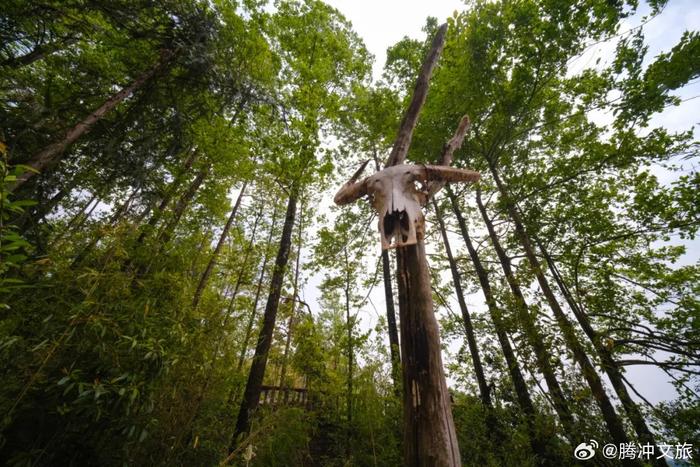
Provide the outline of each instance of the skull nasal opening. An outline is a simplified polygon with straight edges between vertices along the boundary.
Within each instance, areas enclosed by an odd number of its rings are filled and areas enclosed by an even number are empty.
[[[394,211],[385,215],[383,224],[384,230],[384,235],[389,242],[392,237],[400,238],[402,243],[407,241],[409,237],[410,225],[410,220],[406,210]]]

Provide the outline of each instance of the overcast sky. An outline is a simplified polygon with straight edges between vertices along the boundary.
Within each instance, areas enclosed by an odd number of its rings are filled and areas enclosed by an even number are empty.
[[[428,16],[433,16],[444,22],[455,10],[460,11],[465,8],[463,1],[453,0],[432,0],[428,1],[414,0],[326,0],[326,3],[336,8],[348,19],[352,22],[354,30],[360,35],[371,53],[375,56],[374,71],[375,78],[379,77],[386,58],[386,49],[406,36],[417,38],[423,37],[422,29]]]
[[[406,36],[422,39],[425,35],[421,30],[428,16],[434,16],[442,23],[455,11],[462,11],[465,7],[463,2],[456,0],[432,0],[428,1],[412,0],[326,0],[326,2],[336,8],[348,18],[375,58],[373,73],[375,79],[379,79],[386,57],[386,49]],[[650,47],[647,62],[660,53],[669,51],[685,30],[700,30],[700,0],[671,0],[660,16],[655,18],[644,26],[646,40]],[[652,120],[652,125],[661,125],[673,130],[687,130],[699,124],[698,111],[700,99],[693,99],[700,94],[700,83],[694,82],[675,94],[686,100],[681,106],[669,108]],[[629,378],[646,398],[653,402],[674,398],[675,394],[665,375],[652,367],[630,367],[628,371]],[[571,64],[571,72],[576,73],[595,64],[597,57],[601,58],[601,66],[610,59],[615,47],[614,42],[594,45],[580,58]],[[373,327],[379,313],[384,313],[383,292],[375,289],[371,295],[373,303],[360,313],[363,329]],[[648,12],[648,7],[642,5],[637,15],[626,20],[620,27],[620,32],[624,32],[640,24],[644,15]],[[696,262],[700,253],[700,241],[691,244],[684,262]],[[474,294],[469,304],[480,311],[482,298]],[[603,124],[612,119],[611,115],[595,114],[595,121]],[[306,293],[313,302],[317,297],[317,292],[306,289]],[[309,285],[316,285],[317,281],[312,278]],[[460,245],[455,242],[454,250]]]

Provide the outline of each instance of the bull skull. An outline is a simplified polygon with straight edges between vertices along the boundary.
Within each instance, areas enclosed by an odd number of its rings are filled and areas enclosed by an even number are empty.
[[[347,204],[356,200],[365,195],[369,195],[371,202],[379,217],[378,226],[380,234],[382,250],[416,244],[424,236],[424,218],[421,208],[428,202],[429,198],[447,182],[458,182],[477,181],[480,176],[477,172],[444,166],[428,165],[397,165],[388,167],[358,182],[356,182],[369,161],[366,161],[336,195],[333,201],[339,205]]]

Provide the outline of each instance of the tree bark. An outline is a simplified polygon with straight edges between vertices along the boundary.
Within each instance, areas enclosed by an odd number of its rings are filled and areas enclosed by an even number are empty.
[[[242,186],[239,194],[228,219],[222,231],[216,246],[206,267],[202,275],[194,295],[192,304],[192,308],[196,308],[201,298],[203,292],[206,286],[218,259],[218,256],[222,249],[239,208],[247,186],[248,181],[245,181]]]
[[[510,217],[515,227],[516,234],[524,250],[530,266],[563,334],[567,345],[571,350],[575,360],[581,367],[582,372],[589,385],[602,413],[603,418],[615,444],[620,444],[629,442],[622,423],[613,406],[605,390],[601,380],[577,336],[573,326],[560,306],[544,274],[517,208],[513,203],[494,166],[489,161],[489,168],[500,193],[504,201]],[[641,464],[635,460],[624,459],[623,464],[637,466]]]
[[[558,361],[547,348],[543,333],[539,330],[533,315],[529,311],[528,306],[523,293],[511,267],[510,260],[502,246],[482,201],[480,189],[477,187],[477,205],[488,231],[490,239],[499,259],[500,264],[515,300],[515,304],[518,317],[518,322],[523,328],[525,338],[534,351],[536,363],[540,373],[544,376],[556,412],[567,437],[572,444],[576,443],[576,431],[573,417],[558,380],[552,362],[552,358]]]
[[[448,186],[446,190],[451,203],[452,209],[456,216],[461,233],[467,247],[486,301],[487,305],[509,372],[520,408],[524,412],[529,431],[530,444],[533,451],[539,458],[540,462],[546,461],[555,464],[557,460],[549,453],[547,447],[550,441],[542,437],[535,424],[536,412],[525,380],[507,334],[505,326],[502,321],[502,312],[497,303],[493,293],[489,276],[487,271],[484,267],[471,240],[466,223],[457,203],[455,195]]]
[[[291,237],[295,219],[298,194],[298,187],[291,187],[282,234],[271,281],[270,290],[264,314],[262,327],[260,331],[257,344],[243,398],[240,408],[234,434],[229,447],[229,451],[233,452],[239,436],[250,429],[250,417],[258,405],[269,351],[271,345],[285,270],[287,265],[291,243]]]
[[[444,245],[445,251],[451,271],[455,293],[459,304],[468,345],[470,351],[482,402],[487,407],[492,407],[490,392],[485,376],[483,367],[479,353],[473,325],[464,297],[461,281],[461,276],[452,252],[442,214],[435,201],[432,201]]]
[[[34,155],[24,164],[30,167],[35,171],[27,171],[16,179],[15,184],[11,186],[10,191],[14,191],[34,176],[37,172],[41,172],[50,166],[55,165],[61,158],[64,151],[72,144],[91,129],[94,124],[100,120],[124,100],[150,80],[160,70],[169,62],[172,55],[172,51],[163,51],[158,62],[132,82],[131,84],[114,94],[99,107],[69,130],[60,140],[49,145]]]
[[[401,328],[401,348],[402,352],[404,425],[404,466],[461,466],[460,454],[451,409],[451,402],[444,375],[438,326],[434,312],[428,267],[423,239],[419,238],[417,244],[397,248],[397,271]]]
[[[412,138],[412,134],[417,122],[420,111],[426,99],[431,75],[443,48],[447,29],[447,24],[443,24],[438,30],[432,42],[430,51],[423,63],[417,79],[410,103],[402,119],[398,133],[391,153],[385,165],[387,167],[402,164],[406,157]]]

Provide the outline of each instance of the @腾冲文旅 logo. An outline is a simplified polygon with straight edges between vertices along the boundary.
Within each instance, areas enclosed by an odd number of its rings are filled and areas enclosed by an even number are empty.
[[[595,440],[590,440],[590,443],[583,442],[578,445],[574,450],[573,454],[576,459],[581,460],[588,460],[594,457],[596,450],[599,446],[598,442]]]

